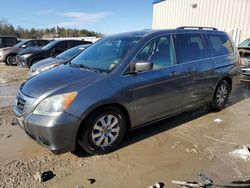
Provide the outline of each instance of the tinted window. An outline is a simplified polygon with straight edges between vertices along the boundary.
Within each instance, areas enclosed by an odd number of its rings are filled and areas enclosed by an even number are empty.
[[[229,39],[226,35],[222,34],[209,34],[207,35],[211,46],[210,54],[213,56],[216,56],[229,54],[234,52],[233,46],[232,45]]]
[[[68,45],[69,41],[61,41],[57,43],[55,47],[56,48],[59,50],[62,50],[63,51],[68,49]]]
[[[28,47],[37,46],[37,41],[33,40],[34,41],[30,41],[25,44],[27,48]]]
[[[46,40],[41,40],[39,41],[38,42],[38,46],[44,46],[48,44],[50,42]]]
[[[10,46],[12,46],[16,44],[16,39],[11,37],[7,37],[3,39],[5,40],[4,41],[5,45]]]
[[[133,61],[148,61],[153,63],[153,70],[161,69],[169,66],[174,64],[173,47],[172,49],[171,41],[171,37],[169,36],[164,36],[154,39],[148,43],[134,59]]]
[[[81,44],[80,42],[82,41],[70,41],[70,47],[74,47]]]
[[[180,63],[191,61],[199,60],[205,58],[206,58],[206,53],[204,44],[203,39],[201,34],[177,34],[173,36],[175,47],[177,59],[177,62]]]
[[[57,56],[57,58],[62,59],[69,59],[80,53],[80,52],[84,50],[84,48],[82,47],[77,47],[79,46],[75,47],[74,47],[67,50]]]

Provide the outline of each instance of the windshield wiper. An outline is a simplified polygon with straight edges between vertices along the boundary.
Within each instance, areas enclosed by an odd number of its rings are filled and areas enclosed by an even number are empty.
[[[85,69],[95,72],[101,72],[99,70],[91,67],[89,67],[83,64],[79,64],[79,66],[81,69]]]
[[[89,70],[95,72],[99,72],[99,73],[101,72],[97,69],[92,68],[87,66],[83,64],[74,64],[69,61],[70,62],[68,62],[70,66],[82,68],[81,69]]]

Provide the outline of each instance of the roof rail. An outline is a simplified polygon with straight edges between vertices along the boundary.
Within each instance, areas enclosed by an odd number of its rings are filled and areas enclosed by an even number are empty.
[[[176,28],[179,29],[194,29],[205,30],[203,29],[212,30],[219,30],[217,28],[211,27],[206,27],[192,26],[184,26]]]

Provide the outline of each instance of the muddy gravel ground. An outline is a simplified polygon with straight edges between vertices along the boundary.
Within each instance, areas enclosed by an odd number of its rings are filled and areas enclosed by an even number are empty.
[[[234,157],[229,153],[237,149],[241,149],[243,145],[250,146],[250,140],[249,136],[250,128],[250,82],[242,82],[241,86],[232,94],[227,108],[219,112],[210,112],[207,107],[202,107],[194,111],[181,114],[165,120],[136,130],[127,134],[125,140],[119,149],[112,153],[100,156],[89,156],[85,153],[80,151],[61,155],[54,155],[28,137],[18,126],[14,119],[11,109],[16,92],[21,83],[26,79],[27,73],[27,69],[21,69],[17,67],[8,67],[0,64],[0,187],[52,187],[56,188],[95,187],[117,187],[146,188],[158,182],[163,182],[166,187],[179,187],[171,183],[172,180],[187,181],[199,181],[198,174],[201,173],[213,180],[214,185],[221,187],[250,187],[250,186],[242,184],[234,184],[233,181],[246,181],[250,175],[250,162],[239,158]],[[39,172],[46,172],[48,171],[52,172],[50,179],[44,182],[40,182],[33,176]],[[93,178],[93,182],[87,180]]]

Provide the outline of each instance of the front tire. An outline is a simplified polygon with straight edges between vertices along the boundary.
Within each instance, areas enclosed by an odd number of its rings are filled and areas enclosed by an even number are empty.
[[[6,61],[7,65],[16,66],[17,66],[17,62],[16,57],[15,55],[9,55],[6,59]]]
[[[78,133],[78,142],[81,147],[88,153],[93,155],[96,154],[104,154],[108,153],[112,151],[120,144],[124,137],[126,132],[126,121],[124,116],[121,111],[117,108],[113,107],[106,107],[92,113],[87,119],[80,129]]]
[[[229,83],[225,80],[222,80],[218,85],[215,91],[212,101],[211,105],[213,110],[223,110],[221,109],[225,108],[225,106],[228,100],[230,92],[231,91]]]

